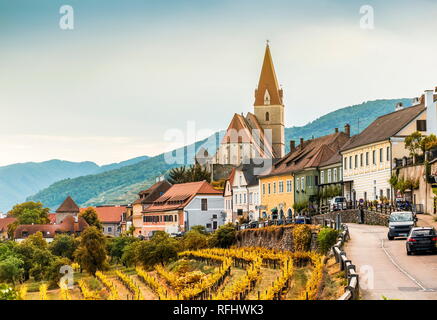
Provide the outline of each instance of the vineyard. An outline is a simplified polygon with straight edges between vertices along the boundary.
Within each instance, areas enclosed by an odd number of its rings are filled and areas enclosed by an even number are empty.
[[[97,271],[94,277],[85,273],[75,272],[74,287],[69,289],[65,287],[50,290],[45,283],[40,284],[38,290],[31,291],[24,285],[20,291],[20,298],[30,300],[275,300],[306,299],[313,300],[327,298],[324,287],[325,281],[329,274],[324,256],[310,252],[293,252],[251,247],[223,249],[214,248],[191,251],[186,251],[179,253],[178,260],[169,265],[158,264],[153,268],[147,270],[140,266],[129,268],[119,266],[106,272]]]

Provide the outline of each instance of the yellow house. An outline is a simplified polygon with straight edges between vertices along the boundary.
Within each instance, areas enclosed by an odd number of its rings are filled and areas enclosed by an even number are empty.
[[[263,176],[259,176],[260,192],[261,196],[260,215],[261,218],[273,218],[270,216],[275,214],[275,207],[277,210],[277,218],[286,217],[291,217],[293,212],[294,197],[294,193],[293,189],[294,181],[293,175],[290,172],[276,176],[272,170],[273,175]]]

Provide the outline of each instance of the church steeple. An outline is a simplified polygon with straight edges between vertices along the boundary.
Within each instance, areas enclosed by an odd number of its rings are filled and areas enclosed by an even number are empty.
[[[278,84],[270,50],[269,44],[267,41],[265,52],[264,59],[259,80],[258,87],[255,91],[255,106],[270,105],[282,105],[282,97],[283,93]]]

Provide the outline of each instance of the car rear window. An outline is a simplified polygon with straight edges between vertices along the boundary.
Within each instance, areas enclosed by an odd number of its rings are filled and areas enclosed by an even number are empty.
[[[424,236],[435,235],[435,231],[432,229],[426,229],[422,230],[414,230],[412,233],[413,236],[418,236],[416,237]]]

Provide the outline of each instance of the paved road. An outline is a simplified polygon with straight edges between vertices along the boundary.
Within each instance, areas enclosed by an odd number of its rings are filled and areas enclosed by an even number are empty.
[[[379,300],[384,296],[390,299],[400,299],[404,300],[419,299],[437,299],[437,255],[430,254],[407,256],[405,248],[405,240],[401,239],[392,241],[387,240],[387,234],[388,228],[380,226],[374,226],[354,224],[348,224],[350,232],[351,238],[345,245],[345,250],[349,259],[357,266],[357,270],[361,275],[360,280],[365,287],[366,283],[366,278],[369,279],[367,289],[361,287],[361,291],[362,299]],[[366,270],[373,270],[373,289],[371,285],[372,272],[366,272]]]

